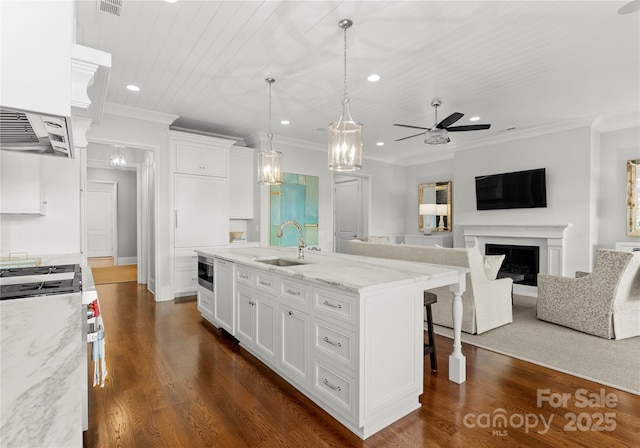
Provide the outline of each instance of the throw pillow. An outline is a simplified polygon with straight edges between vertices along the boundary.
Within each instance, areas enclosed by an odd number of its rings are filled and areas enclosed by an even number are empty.
[[[488,280],[495,280],[497,276],[499,270],[504,260],[505,256],[504,254],[500,255],[485,255],[483,258],[483,262],[485,274]]]

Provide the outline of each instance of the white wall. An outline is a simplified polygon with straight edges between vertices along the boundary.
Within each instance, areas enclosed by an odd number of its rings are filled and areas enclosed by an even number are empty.
[[[46,215],[0,215],[0,225],[2,229],[0,233],[2,255],[6,255],[10,252],[27,252],[31,255],[42,254],[80,254],[80,163],[78,159],[72,159],[50,156],[42,156],[43,170],[42,180],[43,184],[44,198],[47,202]],[[26,157],[34,157],[27,155],[22,155]]]
[[[601,153],[600,158],[600,192],[598,205],[600,222],[598,247],[605,248],[615,248],[615,242],[638,242],[640,238],[627,236],[626,217],[626,161],[633,159],[640,159],[640,127],[635,127],[600,134]]]
[[[333,215],[332,192],[333,185],[332,174],[328,167],[327,146],[274,136],[274,148],[283,153],[283,172],[319,176],[319,247],[324,251],[333,251]],[[371,195],[372,204],[369,234],[376,235],[387,235],[393,238],[402,236],[404,232],[404,197],[406,193],[404,181],[405,168],[364,159],[363,168],[358,174],[370,176],[372,188]],[[269,245],[269,187],[258,185],[256,181],[256,218],[251,225],[257,226],[260,232],[261,245]],[[245,139],[247,146],[253,147],[259,150],[266,141],[264,134],[254,134]]]
[[[137,197],[136,172],[131,170],[125,170],[94,168],[87,168],[87,180],[108,181],[117,183],[118,187],[117,202],[118,200],[117,213],[117,236],[118,258],[135,258],[137,255]]]

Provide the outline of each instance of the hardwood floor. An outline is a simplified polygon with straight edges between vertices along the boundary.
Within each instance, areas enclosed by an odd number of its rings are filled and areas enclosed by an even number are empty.
[[[201,318],[193,301],[156,303],[143,285],[132,282],[97,286],[105,325],[105,343],[108,374],[105,387],[89,388],[89,429],[84,435],[84,448],[103,447],[368,447],[493,447],[624,447],[637,446],[640,439],[640,396],[634,395],[468,345],[462,347],[467,359],[467,381],[461,385],[448,381],[448,356],[452,349],[452,341],[436,335],[439,372],[430,373],[429,359],[425,357],[425,377],[421,408],[364,441],[354,435],[277,375]],[[614,397],[618,401],[601,407],[581,407],[584,393],[600,395],[601,391]],[[546,388],[552,399],[537,406],[537,392]],[[567,406],[552,407],[558,394],[567,394]],[[506,426],[491,425],[496,414],[506,416]],[[547,432],[540,418],[551,423]]]

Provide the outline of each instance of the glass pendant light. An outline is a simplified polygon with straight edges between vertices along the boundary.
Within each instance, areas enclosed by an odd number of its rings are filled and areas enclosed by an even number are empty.
[[[360,170],[362,166],[363,125],[353,120],[350,114],[346,83],[347,75],[347,29],[353,25],[352,21],[348,19],[343,19],[337,24],[344,32],[344,95],[342,101],[342,114],[339,120],[330,124],[328,128],[328,164],[330,170],[335,171],[343,172]]]
[[[269,87],[269,131],[267,135],[268,139],[268,150],[262,151],[258,153],[258,180],[260,184],[269,185],[278,185],[282,183],[282,153],[274,150],[273,145],[273,135],[271,129],[271,86],[276,80],[272,78],[266,78],[265,81]]]
[[[119,169],[120,169],[126,166],[127,162],[125,157],[123,153],[118,148],[118,151],[110,156],[109,165],[114,168]]]

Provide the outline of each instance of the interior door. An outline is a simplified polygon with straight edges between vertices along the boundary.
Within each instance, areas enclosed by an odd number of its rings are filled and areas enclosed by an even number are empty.
[[[359,236],[359,230],[361,215],[361,208],[359,203],[360,191],[358,178],[334,183],[334,197],[335,231],[336,239],[335,248],[335,252],[346,253],[347,247],[346,242]]]
[[[114,209],[117,205],[117,184],[113,183],[87,182],[87,257],[104,257],[113,256],[115,261],[117,258],[115,247],[116,240],[115,235],[115,211]]]

